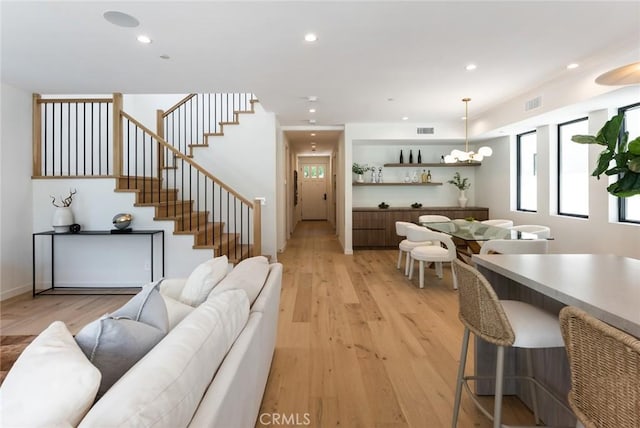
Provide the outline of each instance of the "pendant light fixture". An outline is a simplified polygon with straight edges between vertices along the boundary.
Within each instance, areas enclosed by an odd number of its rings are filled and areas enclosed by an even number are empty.
[[[471,99],[469,98],[463,98],[462,100],[465,104],[465,114],[464,118],[465,122],[465,151],[458,150],[456,149],[452,150],[450,154],[444,157],[445,163],[453,163],[464,162],[468,163],[473,162],[480,162],[484,157],[488,157],[492,155],[492,150],[489,146],[484,146],[479,149],[477,153],[469,150],[468,133],[468,104]]]

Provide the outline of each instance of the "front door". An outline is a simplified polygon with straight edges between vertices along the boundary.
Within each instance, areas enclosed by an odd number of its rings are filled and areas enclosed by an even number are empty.
[[[301,212],[302,220],[327,220],[327,189],[326,185],[327,175],[326,177],[327,167],[326,163],[319,163],[317,164],[305,164],[300,167],[301,187]]]

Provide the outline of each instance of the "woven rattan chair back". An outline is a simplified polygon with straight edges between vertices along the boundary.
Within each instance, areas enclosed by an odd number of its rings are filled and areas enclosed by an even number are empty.
[[[560,324],[567,351],[571,372],[571,390],[569,394],[569,404],[578,418],[586,428],[606,427],[627,428],[640,428],[640,340],[633,337],[589,315],[578,308],[567,306],[560,311]]]
[[[452,268],[458,281],[459,311],[459,318],[466,327],[477,336],[490,343],[500,346],[510,346],[514,343],[515,335],[495,292],[484,276],[474,268],[457,259],[452,262]]]

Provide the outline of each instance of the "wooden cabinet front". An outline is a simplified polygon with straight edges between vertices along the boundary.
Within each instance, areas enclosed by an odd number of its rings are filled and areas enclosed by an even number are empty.
[[[452,207],[423,207],[418,209],[406,208],[390,208],[386,209],[372,208],[352,208],[352,247],[357,248],[396,247],[403,238],[396,235],[395,226],[395,221],[403,221],[417,223],[419,216],[427,214],[435,214],[447,216],[452,219],[472,217],[477,220],[481,221],[489,218],[489,209],[482,207],[470,207],[466,208]]]

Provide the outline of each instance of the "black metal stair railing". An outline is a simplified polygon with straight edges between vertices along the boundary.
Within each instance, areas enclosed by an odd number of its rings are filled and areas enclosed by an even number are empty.
[[[221,135],[224,124],[237,123],[238,113],[247,112],[253,112],[253,103],[255,96],[251,93],[215,93],[211,94],[190,94],[165,112],[160,111],[158,127],[158,135],[182,153],[190,156],[190,147],[194,145],[201,145],[206,144],[206,137],[213,135]]]
[[[194,246],[203,248],[214,247],[216,255],[227,254],[230,259],[238,260],[260,253],[260,241],[259,206],[243,197],[184,154],[180,152],[125,112],[121,112],[122,148],[122,176],[120,180],[121,188],[138,190],[138,203],[144,205],[156,205],[157,219],[169,219],[174,221],[177,233],[194,233],[196,242]],[[168,170],[163,168],[163,159],[175,159],[175,168]]]
[[[92,98],[82,99],[68,98],[44,99],[34,94],[33,105],[33,177],[80,177],[113,176],[114,172],[111,149],[113,142],[112,124],[113,120],[112,98]]]

